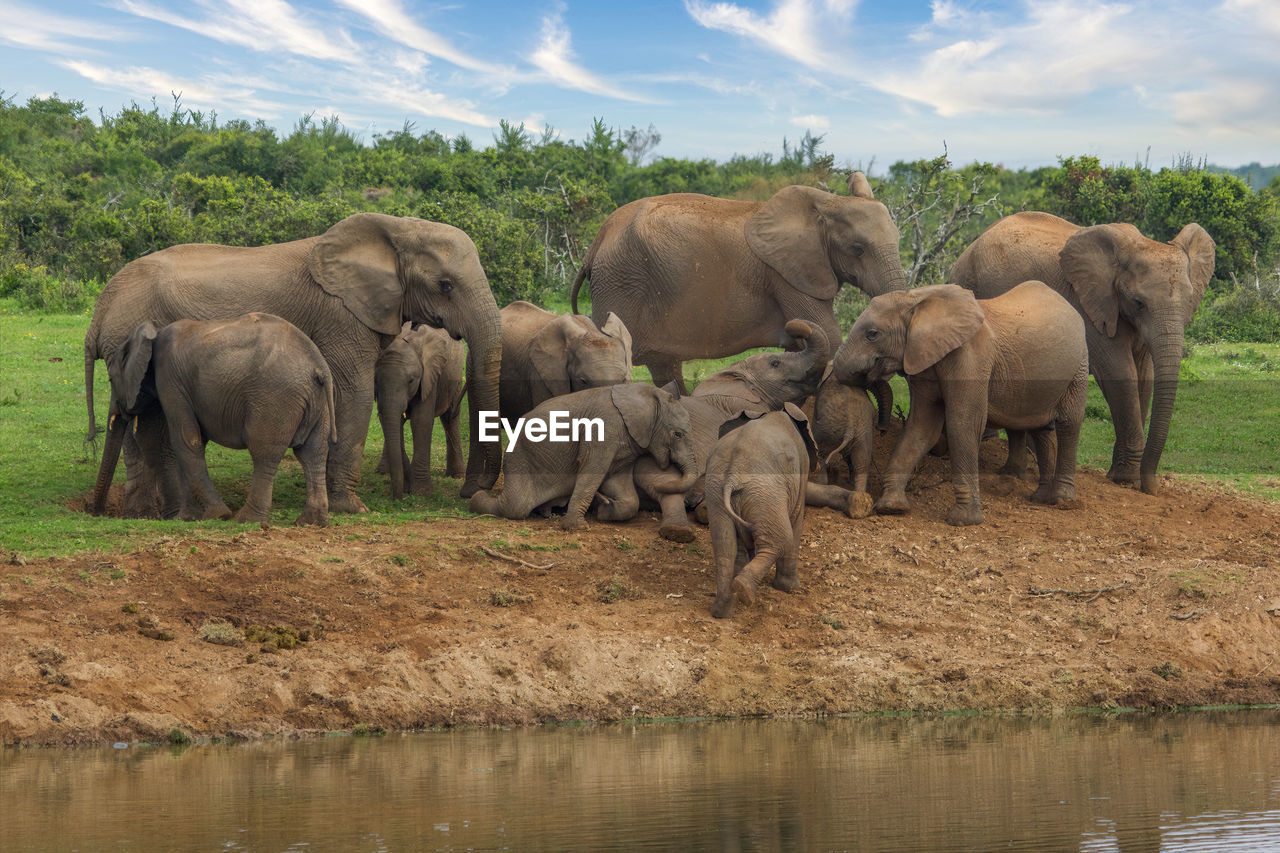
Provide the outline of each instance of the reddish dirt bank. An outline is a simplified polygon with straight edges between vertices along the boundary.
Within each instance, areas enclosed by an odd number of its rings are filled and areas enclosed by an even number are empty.
[[[222,543],[171,540],[129,555],[87,555],[0,568],[0,742],[58,744],[165,738],[174,727],[196,736],[251,736],[379,725],[386,728],[695,715],[804,715],[881,710],[1004,709],[1280,702],[1280,507],[1166,479],[1162,495],[1148,496],[1082,471],[1078,502],[1065,510],[1028,504],[1032,484],[989,473],[1003,454],[998,442],[987,442],[982,480],[987,522],[959,530],[941,522],[951,493],[944,461],[930,458],[918,476],[910,515],[852,521],[828,510],[811,510],[804,539],[800,591],[788,595],[764,587],[759,604],[724,622],[710,618],[711,554],[705,527],[689,546],[660,541],[652,516],[622,526],[591,523],[583,534],[562,534],[553,521],[476,519],[322,530],[274,529],[229,535]],[[249,625],[291,629],[310,638],[288,649],[240,639]],[[528,565],[488,555],[485,548]]]

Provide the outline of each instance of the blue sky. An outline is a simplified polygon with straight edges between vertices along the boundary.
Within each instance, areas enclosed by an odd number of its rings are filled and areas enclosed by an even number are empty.
[[[406,124],[488,144],[499,119],[581,140],[595,116],[618,128],[655,126],[662,136],[656,155],[724,160],[735,154],[779,153],[783,137],[795,141],[807,130],[820,135],[839,165],[871,166],[879,173],[895,160],[936,156],[946,144],[954,163],[988,160],[1013,167],[1053,164],[1059,155],[1093,154],[1112,164],[1144,159],[1156,168],[1185,153],[1224,165],[1280,162],[1280,0],[935,0],[928,2],[869,0],[673,0],[669,2],[334,0],[51,0],[0,0],[0,90],[18,102],[54,93],[111,114],[132,102],[170,108],[175,91],[186,108],[217,112],[220,119],[262,119],[286,133],[302,115],[335,116],[366,140]]]

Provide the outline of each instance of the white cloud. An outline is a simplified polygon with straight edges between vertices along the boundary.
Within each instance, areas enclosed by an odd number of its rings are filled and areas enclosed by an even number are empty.
[[[791,124],[804,129],[825,131],[830,129],[831,125],[831,121],[828,117],[814,114],[798,116],[790,118]]]
[[[513,69],[475,57],[459,49],[438,34],[422,26],[410,17],[398,0],[335,0],[341,5],[369,19],[381,34],[400,44],[466,69],[492,74],[513,74]]]
[[[1280,101],[1280,87],[1275,80],[1241,79],[1216,80],[1216,85],[1207,88],[1176,93],[1171,96],[1174,118],[1179,124],[1204,134],[1216,136],[1244,132],[1276,134],[1280,129],[1280,114],[1275,107]]]
[[[0,29],[0,43],[7,43],[22,47],[62,54],[82,52],[83,48],[67,40],[87,40],[119,42],[127,40],[129,34],[118,28],[104,25],[99,22],[60,16],[42,9],[38,10],[0,0],[0,19],[5,23]]]
[[[1272,0],[1225,0],[1219,10],[1237,20],[1262,29],[1274,37],[1280,37],[1280,4]]]
[[[647,98],[624,90],[606,81],[573,61],[570,32],[564,24],[561,9],[543,18],[540,44],[528,59],[556,84],[580,91],[633,102],[652,102]]]
[[[282,49],[289,53],[316,59],[351,62],[361,55],[346,32],[338,31],[338,39],[332,38],[322,29],[310,25],[288,4],[280,0],[227,0],[227,4],[213,5],[211,0],[197,0],[196,5],[207,13],[201,18],[187,17],[139,0],[120,0],[120,9],[133,15],[188,30],[212,39],[266,53]],[[227,5],[234,14],[228,14]]]
[[[79,60],[61,60],[60,65],[99,85],[126,90],[136,97],[147,98],[163,93],[180,94],[185,104],[192,107],[210,109],[226,106],[257,116],[272,118],[282,115],[287,109],[284,104],[259,97],[252,87],[234,86],[223,80],[214,82],[194,80],[173,75],[166,72],[143,66],[123,68],[111,68]]]
[[[701,0],[685,0],[686,12],[701,26],[746,38],[809,68],[829,70],[841,64],[824,45],[823,33],[830,31],[834,25],[849,23],[856,6],[856,2],[824,2],[825,15],[808,0],[780,0],[769,15],[763,15],[730,2],[705,2]]]

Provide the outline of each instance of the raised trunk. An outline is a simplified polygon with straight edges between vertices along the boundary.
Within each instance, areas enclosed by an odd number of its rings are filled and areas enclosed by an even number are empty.
[[[467,367],[469,442],[469,454],[466,479],[460,493],[462,497],[469,497],[482,489],[488,489],[495,483],[501,471],[502,455],[500,442],[496,441],[482,444],[479,440],[479,411],[499,412],[499,383],[502,353],[501,326],[495,303],[492,319],[481,324],[469,335],[464,335],[468,344]]]
[[[403,437],[403,414],[408,402],[403,399],[386,399],[379,393],[377,401],[378,407],[378,414],[384,437],[384,446],[393,500],[400,500],[404,497],[406,485],[405,480]]]
[[[1183,341],[1183,333],[1180,323],[1172,323],[1174,328],[1163,335],[1152,348],[1154,375],[1154,388],[1149,427],[1140,468],[1140,487],[1145,494],[1157,494],[1159,489],[1157,471],[1169,430],[1176,396]]]
[[[132,419],[124,416],[116,416],[111,422],[100,464],[100,468],[89,511],[96,516],[101,516],[105,511],[108,493],[111,486],[127,429]]]

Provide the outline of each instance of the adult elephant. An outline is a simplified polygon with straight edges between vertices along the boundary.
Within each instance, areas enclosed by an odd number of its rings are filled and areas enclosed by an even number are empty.
[[[1190,223],[1168,244],[1146,238],[1133,225],[1120,223],[1081,227],[1059,217],[1039,212],[1020,212],[997,221],[960,255],[951,280],[986,300],[1002,294],[1025,280],[1039,279],[1058,291],[1085,318],[1090,371],[1094,374],[1110,408],[1116,436],[1109,478],[1120,483],[1139,483],[1142,491],[1151,494],[1158,492],[1157,469],[1168,434],[1176,394],[1185,328],[1199,305],[1214,268],[1215,242],[1199,224]],[[1010,470],[1020,469],[1025,443],[1011,438]],[[1150,406],[1150,425],[1144,442],[1144,424]]]
[[[849,282],[873,296],[907,286],[899,255],[899,233],[886,207],[875,199],[863,173],[850,174],[848,198],[808,186],[786,186],[765,202],[734,201],[695,194],[672,194],[641,199],[618,208],[602,225],[586,255],[572,289],[573,311],[577,312],[577,294],[584,281],[590,280],[593,317],[599,325],[614,311],[632,333],[635,363],[647,365],[659,386],[675,380],[683,392],[682,362],[687,359],[724,357],[757,347],[785,347],[792,342],[784,327],[790,319],[800,319],[822,329],[833,343],[841,338],[832,305],[841,282]]]
[[[135,328],[145,320],[161,326],[181,318],[206,319],[232,318],[253,311],[278,314],[313,340],[328,364],[334,380],[337,440],[329,453],[326,478],[331,512],[363,512],[366,508],[355,492],[374,396],[374,367],[381,348],[406,320],[441,328],[468,343],[467,369],[472,423],[471,454],[483,454],[485,463],[463,487],[464,496],[491,485],[500,471],[499,446],[478,444],[477,411],[498,409],[501,338],[500,315],[473,242],[463,231],[446,224],[374,213],[358,213],[341,221],[317,237],[253,248],[184,243],[130,262],[109,281],[99,297],[85,343],[85,374],[90,436],[94,435],[93,380],[95,359],[108,359]],[[146,514],[154,492],[153,475],[126,442],[126,514]]]

